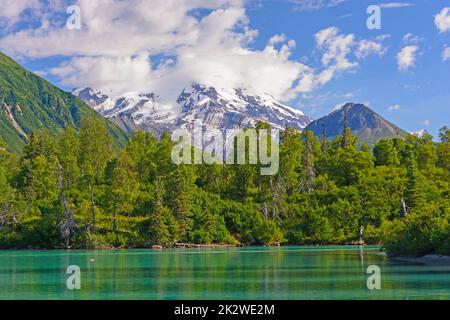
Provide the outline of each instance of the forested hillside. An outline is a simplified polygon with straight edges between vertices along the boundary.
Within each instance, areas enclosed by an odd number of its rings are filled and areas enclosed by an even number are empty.
[[[40,77],[26,70],[10,58],[0,52],[0,133],[7,145],[8,150],[16,153],[21,152],[33,132],[41,131],[56,135],[62,134],[66,128],[71,127],[78,132],[82,118],[87,117],[102,119],[102,116],[88,106],[84,102],[72,95],[59,89]],[[109,123],[109,133],[114,139],[116,145],[125,145],[127,139],[126,134],[110,121]]]
[[[258,165],[174,165],[171,160],[172,141],[166,133],[159,141],[149,133],[136,132],[126,147],[118,153],[111,148],[112,138],[107,132],[104,121],[94,118],[85,118],[78,135],[70,128],[57,138],[47,135],[32,135],[21,156],[10,154],[3,147],[0,157],[0,246],[5,248],[108,247],[147,247],[155,244],[167,246],[177,242],[247,244],[318,244],[383,243],[390,254],[450,253],[450,128],[442,128],[439,143],[434,143],[431,136],[399,138],[379,141],[373,151],[365,145],[358,147],[358,142],[349,129],[335,140],[321,141],[309,131],[302,133],[289,129],[281,134],[279,174],[272,176],[261,176]]]

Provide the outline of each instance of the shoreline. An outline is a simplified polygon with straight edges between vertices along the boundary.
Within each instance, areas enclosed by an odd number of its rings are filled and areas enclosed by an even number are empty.
[[[427,254],[429,255],[421,256],[422,257],[405,256],[389,257],[391,260],[400,262],[415,263],[433,265],[450,265],[450,256],[434,254]]]
[[[73,251],[89,250],[98,251],[127,250],[143,250],[141,249],[160,251],[170,249],[217,249],[240,248],[263,247],[269,247],[273,248],[284,247],[294,247],[298,246],[305,247],[358,247],[377,246],[381,249],[377,254],[384,256],[391,261],[430,265],[450,265],[450,256],[445,255],[431,254],[419,257],[413,256],[389,256],[386,252],[381,250],[382,246],[375,244],[366,244],[362,245],[358,244],[341,244],[313,245],[296,244],[280,245],[276,244],[272,245],[256,244],[247,245],[241,244],[203,244],[181,243],[177,243],[170,246],[164,247],[158,245],[138,247],[103,247],[93,248],[71,247],[47,248],[0,248],[0,252],[3,251],[56,251],[60,250]]]
[[[151,250],[183,249],[212,249],[241,248],[264,247],[270,248],[287,247],[328,247],[360,247],[375,246],[381,248],[381,246],[377,244],[353,244],[349,243],[345,244],[324,244],[320,245],[310,244],[285,244],[287,245],[275,244],[270,245],[264,244],[205,244],[183,243],[178,243],[168,246],[163,246],[157,245],[137,247],[123,247],[103,246],[90,248],[84,247],[69,247],[41,248],[0,248],[0,251],[45,251],[68,250],[76,251],[83,250],[109,251],[112,250],[140,250],[144,249]],[[385,254],[382,250],[379,252]]]

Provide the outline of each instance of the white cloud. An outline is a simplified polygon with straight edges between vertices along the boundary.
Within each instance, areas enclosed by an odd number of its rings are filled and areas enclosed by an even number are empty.
[[[146,51],[136,56],[102,56],[74,57],[60,67],[52,70],[53,74],[61,77],[66,85],[75,86],[89,85],[114,94],[121,94],[126,91],[135,91],[156,92],[165,99],[172,100],[176,99],[181,90],[192,83],[196,83],[223,88],[242,88],[255,93],[268,93],[281,100],[293,99],[296,90],[293,86],[309,68],[301,63],[290,60],[291,50],[295,47],[295,43],[284,36],[273,36],[263,50],[259,51],[246,48],[245,43],[252,40],[256,33],[246,27],[246,18],[242,9],[228,8],[215,10],[199,22],[196,32],[196,41],[174,48],[170,53],[174,56],[153,67]],[[232,31],[239,23],[244,30],[238,33]]]
[[[401,8],[413,6],[415,4],[403,2],[389,2],[387,3],[382,3],[378,5],[382,8]]]
[[[365,40],[357,41],[353,34],[344,34],[334,27],[321,30],[315,35],[317,51],[321,56],[321,65],[312,67],[290,57],[297,43],[283,34],[273,35],[261,50],[252,49],[250,45],[258,35],[258,30],[251,29],[244,5],[246,0],[192,0],[188,1],[168,0],[148,0],[111,1],[77,0],[81,8],[82,30],[67,30],[64,19],[50,19],[65,11],[64,2],[58,1],[58,10],[47,7],[46,11],[37,11],[44,22],[39,28],[19,30],[0,39],[0,49],[16,57],[35,58],[62,56],[67,59],[57,67],[42,71],[57,76],[64,85],[72,87],[90,86],[113,95],[119,95],[129,91],[140,92],[155,92],[165,100],[174,100],[184,87],[196,83],[223,88],[242,88],[254,93],[267,93],[282,101],[291,100],[301,93],[306,93],[326,84],[342,72],[355,70],[359,64],[348,57]],[[359,54],[379,53],[385,49],[369,43],[367,49],[360,49]],[[301,1],[305,3],[325,6],[336,5],[343,1]]]
[[[388,49],[387,48],[383,46],[382,41],[388,37],[390,37],[388,35],[384,35],[377,38],[375,41],[371,40],[366,40],[364,39],[359,42],[358,47],[355,52],[355,56],[356,55],[358,59],[366,58],[367,56],[371,54],[375,54],[381,57],[386,53]]]
[[[401,109],[401,106],[399,104],[395,104],[390,106],[389,105],[388,111],[397,111]]]
[[[414,66],[416,58],[416,53],[419,47],[412,45],[411,46],[407,46],[403,48],[402,49],[397,55],[397,62],[399,70],[403,71],[407,71],[410,67]]]
[[[269,41],[269,45],[273,45],[272,46],[276,44],[285,42],[286,40],[286,35],[284,34],[280,34],[272,36]]]
[[[329,27],[331,28],[324,29],[316,33],[316,42],[319,48],[323,49],[324,53],[322,57],[322,62],[323,66],[327,66],[334,65],[336,68],[336,70],[344,70],[353,68],[358,65],[349,61],[347,57],[351,52],[351,48],[355,45],[355,39],[353,34],[343,35],[338,33],[338,29],[335,27]]]
[[[321,10],[319,9],[334,7],[348,0],[289,0],[290,2],[294,4],[294,9],[298,11],[306,11]]]
[[[442,55],[443,62],[444,61],[450,60],[450,47],[446,47],[443,52]]]
[[[353,98],[354,96],[354,94],[350,92],[343,94],[342,96],[346,98]]]
[[[440,12],[440,13],[435,16],[435,20],[434,21],[436,26],[442,34],[444,32],[450,31],[450,7],[444,7]]]
[[[422,120],[424,121],[420,122],[420,124],[426,126],[430,126],[431,123],[430,120]]]
[[[402,38],[402,42],[405,44],[419,44],[423,39],[422,37],[416,36],[411,33],[408,33]]]
[[[25,10],[30,9],[35,9],[39,7],[39,0],[1,0],[0,21],[0,25],[4,25],[8,26],[9,25],[14,24],[19,20],[20,16]]]
[[[310,70],[307,70],[296,89],[296,93],[305,93],[313,90],[328,83],[340,72],[353,70],[358,66],[358,62],[353,62],[349,60],[348,56],[352,51],[352,49],[356,44],[355,38],[353,34],[339,34],[339,30],[335,27],[331,27],[318,31],[315,36],[317,48],[322,54],[322,60],[321,58],[322,67],[314,71]]]
[[[106,92],[114,94],[115,93],[119,94],[128,91],[132,88],[132,91],[146,91],[154,73],[148,60],[147,54],[134,57],[77,57],[73,58],[59,66],[50,70],[50,73],[57,76],[62,79],[63,83],[74,87],[89,86],[97,88],[99,87]]]
[[[235,13],[246,20],[244,12],[239,0],[218,0],[214,1],[202,0],[185,1],[143,0],[117,1],[112,2],[108,1],[78,0],[81,11],[82,30],[69,30],[64,27],[65,23],[44,32],[39,29],[26,29],[1,39],[0,46],[13,54],[31,57],[45,57],[53,55],[88,55],[92,56],[105,55],[119,56],[132,55],[143,51],[157,54],[178,46],[193,44],[197,39],[200,26],[200,21],[189,13],[193,10],[200,8],[215,10],[225,7],[234,7]],[[228,21],[221,21],[215,29],[224,28]],[[56,17],[60,11],[55,11],[52,16]]]

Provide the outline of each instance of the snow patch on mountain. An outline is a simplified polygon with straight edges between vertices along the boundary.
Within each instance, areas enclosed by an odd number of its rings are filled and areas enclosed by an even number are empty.
[[[221,130],[252,127],[261,121],[269,123],[273,128],[282,129],[289,127],[301,131],[312,121],[304,113],[279,102],[269,95],[262,94],[258,95],[249,94],[245,90],[216,88],[195,84],[183,90],[174,104],[165,102],[153,93],[128,93],[118,97],[109,97],[101,92],[90,88],[75,89],[72,93],[86,102],[94,109],[106,117],[121,121],[127,124],[126,128],[159,131],[163,130],[172,131],[176,128],[184,128],[191,131],[194,121],[201,121],[206,128],[212,128]]]
[[[410,134],[411,134],[418,137],[418,138],[422,138],[427,134],[429,134],[427,130],[426,129],[422,129],[418,131],[410,132]]]

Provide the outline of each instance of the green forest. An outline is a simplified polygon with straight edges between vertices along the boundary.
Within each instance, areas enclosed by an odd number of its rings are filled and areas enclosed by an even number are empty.
[[[86,117],[77,131],[71,128],[55,137],[44,133],[31,135],[27,144],[19,155],[8,152],[3,140],[0,152],[0,247],[6,249],[148,247],[155,245],[169,247],[177,243],[251,245],[301,244],[306,245],[337,244],[381,244],[390,255],[424,255],[429,253],[450,254],[450,128],[440,129],[439,142],[434,142],[430,135],[380,140],[374,147],[360,144],[349,129],[344,129],[342,135],[331,141],[313,135],[311,131],[300,132],[288,129],[280,134],[280,168],[277,175],[261,176],[259,165],[205,165],[176,165],[171,162],[172,140],[166,132],[159,140],[151,134],[138,131],[133,134],[124,148],[115,146],[104,119]],[[258,128],[267,126],[259,123]]]

